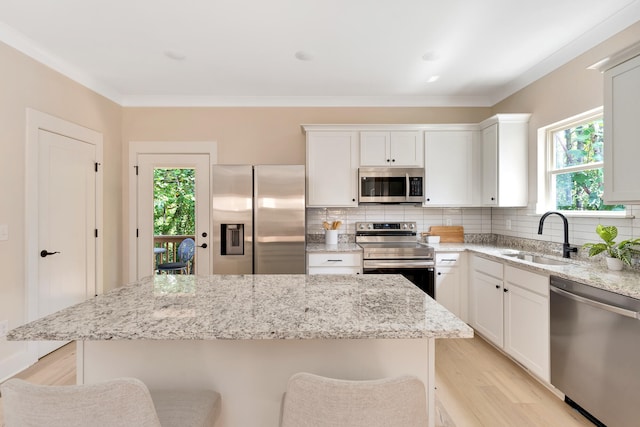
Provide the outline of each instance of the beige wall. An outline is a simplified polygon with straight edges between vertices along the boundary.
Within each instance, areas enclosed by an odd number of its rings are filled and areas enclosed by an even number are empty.
[[[167,108],[124,108],[123,119],[123,132],[124,154],[128,155],[128,144],[133,141],[216,141],[218,149],[218,164],[305,164],[305,137],[301,128],[301,124],[352,124],[455,123],[477,123],[490,116],[491,108],[258,108]],[[124,188],[123,204],[124,242],[128,240],[128,188]],[[132,258],[126,246],[123,250],[123,262],[127,268],[128,260]],[[124,167],[122,181],[128,182],[130,170]]]
[[[529,125],[529,180],[530,184],[529,191],[530,203],[535,203],[537,195],[536,171],[537,153],[537,130],[543,127],[603,105],[603,77],[599,71],[586,69],[591,65],[612,54],[640,41],[640,21],[558,69],[536,81],[493,107],[493,113],[514,113],[527,112],[532,113]]]
[[[32,108],[100,132],[104,135],[104,253],[105,257],[104,284],[106,290],[120,284],[121,210],[121,107],[31,59],[0,42],[0,66],[2,77],[0,81],[0,164],[0,223],[9,225],[9,241],[0,241],[0,269],[2,276],[0,283],[0,320],[9,319],[9,327],[14,327],[26,321],[25,296],[25,227],[29,226],[25,221],[25,149],[26,107]],[[0,340],[0,379],[4,362],[20,353],[24,348],[24,344]]]
[[[305,160],[305,138],[301,128],[301,124],[388,123],[476,123],[490,116],[491,108],[246,108],[125,108],[123,118],[123,144],[134,141],[216,141],[218,145],[218,162],[228,164],[303,164]]]

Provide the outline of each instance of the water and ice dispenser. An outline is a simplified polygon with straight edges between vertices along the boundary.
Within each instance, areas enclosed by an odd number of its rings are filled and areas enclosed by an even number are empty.
[[[244,224],[221,224],[221,255],[244,255]]]

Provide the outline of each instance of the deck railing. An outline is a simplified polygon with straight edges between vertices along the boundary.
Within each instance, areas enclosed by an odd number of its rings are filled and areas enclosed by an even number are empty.
[[[187,238],[191,238],[195,240],[195,235],[182,235],[162,236],[156,235],[154,238],[154,248],[161,248],[165,249],[164,253],[156,254],[156,263],[159,264],[170,262],[177,262],[179,261],[177,253],[178,247],[183,240]],[[195,255],[188,271],[192,273],[195,271]]]

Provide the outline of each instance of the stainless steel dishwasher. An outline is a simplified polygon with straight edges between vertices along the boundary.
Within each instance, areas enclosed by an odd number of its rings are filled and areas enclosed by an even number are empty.
[[[551,383],[565,394],[567,403],[585,411],[600,422],[614,427],[638,426],[640,422],[640,300],[632,298],[557,277],[551,275],[550,315]]]

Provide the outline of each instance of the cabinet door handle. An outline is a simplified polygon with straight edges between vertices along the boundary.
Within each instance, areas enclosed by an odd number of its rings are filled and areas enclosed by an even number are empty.
[[[495,285],[496,289],[500,289],[500,285]]]
[[[505,292],[505,293],[509,291],[509,290],[505,288],[504,287],[503,292]]]
[[[439,276],[443,273],[440,272],[438,272],[437,275]]]

